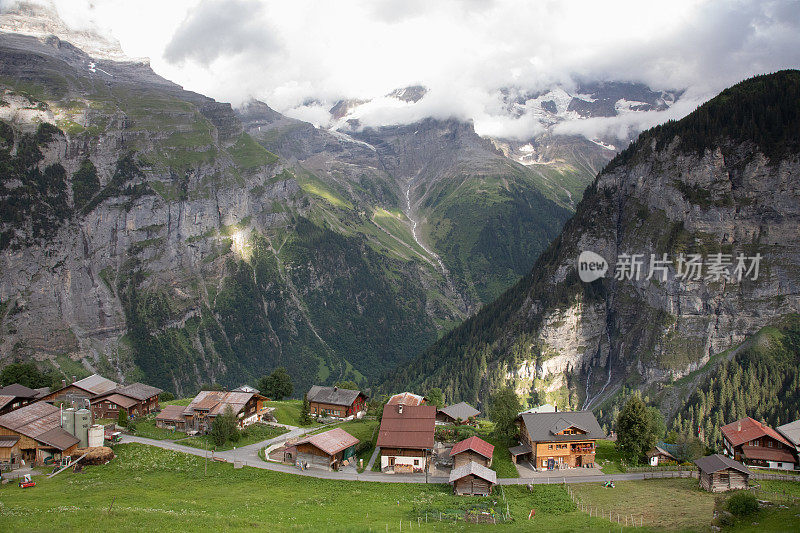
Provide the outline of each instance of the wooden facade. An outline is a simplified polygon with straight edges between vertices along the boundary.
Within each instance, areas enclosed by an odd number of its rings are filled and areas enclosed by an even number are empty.
[[[4,436],[19,437],[16,445],[8,449],[9,458],[0,460],[19,462],[20,459],[26,463],[36,466],[44,464],[47,458],[52,457],[57,460],[64,456],[71,456],[77,449],[80,443],[76,443],[65,449],[61,450],[56,447],[43,443],[17,432],[4,427],[0,426],[0,438]]]
[[[116,393],[108,395],[104,395],[91,400],[91,406],[92,414],[95,420],[100,418],[113,419],[117,418],[120,410],[124,410],[130,418],[134,418],[148,414],[159,410],[159,403],[158,394],[144,400],[140,400]]]
[[[594,467],[596,450],[595,441],[606,437],[593,414],[589,411],[567,412],[556,412],[522,413],[517,419],[517,425],[519,430],[520,446],[514,448],[527,450],[523,454],[514,456],[515,462],[527,459],[536,470],[550,470],[564,468]]]
[[[470,474],[453,482],[453,490],[455,495],[470,495],[487,496],[492,493],[492,484],[486,480],[472,474]]]
[[[309,401],[310,413],[315,416],[341,418],[345,418],[349,416],[354,416],[361,412],[366,410],[365,401],[363,397],[359,396],[351,405],[347,406]]]
[[[531,461],[536,468],[551,470],[555,468],[568,467],[574,468],[579,467],[589,467],[594,465],[596,448],[594,440],[582,440],[570,442],[549,441],[539,442],[532,441],[529,435],[524,435],[521,439],[531,447]]]
[[[480,454],[472,450],[468,450],[458,454],[453,457],[453,468],[457,468],[471,462],[476,462],[484,466],[489,467],[491,466],[491,458],[487,458]]]
[[[699,477],[699,484],[702,489],[712,492],[723,492],[731,490],[739,490],[748,488],[748,475],[744,473],[731,468],[711,473],[701,471]]]

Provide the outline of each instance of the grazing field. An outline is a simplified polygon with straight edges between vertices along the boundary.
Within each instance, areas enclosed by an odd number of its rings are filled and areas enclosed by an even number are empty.
[[[302,408],[302,401],[298,400],[286,400],[282,401],[274,401],[266,402],[266,407],[275,407],[274,415],[278,423],[301,427],[312,427],[321,425],[313,421],[311,424],[303,425],[300,422],[300,416]]]
[[[22,490],[11,484],[0,486],[0,521],[3,531],[250,531],[257,530],[280,531],[399,531],[402,520],[403,531],[412,526],[423,531],[451,531],[480,530],[609,531],[609,521],[592,518],[574,509],[562,486],[536,487],[532,493],[524,487],[508,487],[505,493],[514,522],[510,524],[480,526],[449,522],[424,522],[419,513],[425,509],[449,509],[463,504],[465,499],[451,495],[449,486],[324,480],[249,468],[234,470],[232,465],[209,462],[206,476],[201,458],[136,444],[116,445],[117,458],[107,465],[87,467],[80,475],[67,471],[51,479],[36,477],[37,487]],[[498,491],[491,500],[496,507],[502,506],[502,496]],[[531,509],[536,509],[535,519],[527,520]]]
[[[480,437],[495,446],[492,459],[492,469],[496,471],[498,478],[519,478],[519,473],[515,465],[512,461],[508,449],[508,444],[496,438],[486,435]]]
[[[571,485],[573,492],[586,504],[599,509],[603,512],[644,518],[644,526],[662,530],[709,530],[713,516],[715,496],[698,488],[698,480],[691,478],[668,479],[633,481],[617,481],[614,488],[604,488],[601,483],[584,483]]]
[[[242,435],[239,440],[235,442],[227,441],[221,446],[216,446],[208,435],[204,435],[192,437],[179,441],[180,444],[202,449],[222,451],[234,449],[232,447],[240,447],[271,439],[289,431],[281,426],[276,426],[259,423],[254,423],[242,430]]]

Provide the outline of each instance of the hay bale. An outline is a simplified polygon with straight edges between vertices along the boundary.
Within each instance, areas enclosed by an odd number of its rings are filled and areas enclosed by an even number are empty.
[[[104,464],[113,459],[116,456],[111,448],[104,446],[88,448],[82,448],[77,450],[74,455],[75,456],[79,457],[85,453],[88,454],[79,462],[84,465],[99,465]]]

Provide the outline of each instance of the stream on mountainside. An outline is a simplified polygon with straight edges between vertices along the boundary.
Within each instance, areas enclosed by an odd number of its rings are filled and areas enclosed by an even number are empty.
[[[446,268],[438,255],[427,247],[420,239],[417,234],[416,227],[417,229],[418,222],[413,215],[411,202],[410,199],[410,192],[413,181],[413,179],[409,181],[405,194],[407,202],[407,207],[406,214],[409,220],[412,224],[412,235],[416,243],[428,254],[436,260],[440,267],[444,276],[449,281],[448,276],[448,272]]]

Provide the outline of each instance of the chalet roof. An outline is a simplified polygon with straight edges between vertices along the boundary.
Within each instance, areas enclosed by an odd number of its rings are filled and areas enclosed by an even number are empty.
[[[591,411],[560,411],[558,412],[523,413],[519,415],[526,427],[533,442],[566,441],[607,438],[605,434]],[[570,427],[575,427],[585,432],[585,434],[569,435],[555,435],[559,432]]]
[[[472,461],[460,467],[452,470],[449,477],[449,482],[452,483],[468,475],[474,475],[483,479],[493,484],[497,482],[496,472],[476,462]]]
[[[396,405],[419,406],[425,404],[425,397],[408,392],[403,392],[394,395],[388,400],[387,405]]]
[[[455,420],[459,419],[465,421],[471,417],[479,415],[481,412],[465,402],[460,402],[460,403],[452,405],[439,409],[439,412],[444,414]]]
[[[156,420],[171,421],[184,421],[184,411],[185,407],[176,405],[168,405],[163,407],[160,413],[156,416]]]
[[[0,409],[1,409],[16,399],[16,396],[12,395],[0,395]]]
[[[333,405],[347,406],[351,406],[361,393],[361,391],[332,387],[321,386],[313,385],[307,395],[309,402],[325,403]]]
[[[436,406],[385,405],[376,446],[386,448],[428,449],[433,448],[434,441]]]
[[[493,456],[494,446],[476,436],[473,436],[459,442],[454,445],[450,452],[451,457],[469,450],[472,450],[490,460]]]
[[[140,401],[144,401],[152,397],[160,394],[163,390],[159,388],[137,382],[125,386],[117,388],[115,392]]]
[[[793,454],[786,449],[765,447],[761,446],[752,446],[746,445],[742,447],[742,454],[749,460],[758,460],[782,462],[795,463],[796,461]]]
[[[791,442],[796,446],[800,447],[800,420],[796,420],[796,421],[780,426],[777,429],[778,432],[784,436],[787,440]]]
[[[37,396],[37,391],[17,383],[16,383],[0,388],[0,395],[8,395],[17,397],[22,398],[35,399]]]
[[[116,404],[126,409],[137,405],[137,400],[122,394],[114,393],[108,395],[104,395],[100,398],[96,398],[91,401],[92,405],[103,401],[108,401]]]
[[[224,412],[229,405],[234,414],[238,414],[253,396],[258,396],[254,393],[244,392],[220,391],[201,391],[184,409],[184,414],[191,415],[197,410],[208,411],[208,416],[215,416]]]
[[[14,446],[20,439],[20,437],[15,435],[2,435],[0,438],[0,448],[10,448]]]
[[[71,384],[92,393],[96,395],[102,394],[110,391],[118,387],[117,383],[97,374],[93,374]]]
[[[309,436],[297,442],[297,445],[305,443],[309,443],[329,455],[334,455],[339,452],[359,443],[359,439],[354,437],[341,428],[336,428],[322,433]]]
[[[36,398],[39,399],[49,394],[50,392],[50,387],[41,387],[33,390],[36,392]]]
[[[720,428],[724,437],[735,447],[763,436],[768,436],[790,447],[794,446],[780,434],[770,427],[750,417],[747,417],[724,426]]]
[[[702,457],[694,461],[700,470],[710,474],[723,470],[729,469],[733,469],[749,475],[751,472],[743,465],[739,462],[720,454],[715,454],[708,456]]]
[[[63,450],[80,441],[60,428],[60,409],[46,402],[37,402],[25,406],[4,415],[0,416],[0,426],[48,445],[56,447]]]

